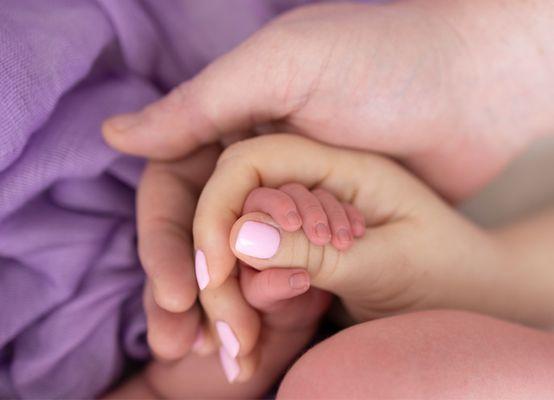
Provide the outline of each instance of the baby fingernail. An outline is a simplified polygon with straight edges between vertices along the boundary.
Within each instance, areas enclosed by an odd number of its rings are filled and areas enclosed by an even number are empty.
[[[204,252],[197,249],[195,257],[195,271],[196,277],[200,291],[207,287],[210,279],[209,276],[206,258]]]
[[[278,230],[272,226],[267,224],[254,221],[247,221],[241,227],[236,239],[235,248],[237,251],[245,255],[262,259],[268,259],[274,256],[279,248],[280,240],[280,235]]]
[[[323,239],[329,239],[331,235],[330,231],[327,225],[323,223],[318,223],[315,227],[315,232],[317,237]]]
[[[217,321],[215,325],[222,345],[226,350],[229,355],[234,358],[238,356],[240,348],[240,344],[236,336],[231,328],[227,322],[221,321]]]
[[[240,367],[236,359],[230,356],[224,348],[220,346],[219,353],[220,361],[227,379],[230,383],[234,382],[237,378],[240,372]]]
[[[301,219],[299,215],[296,211],[292,211],[288,213],[286,217],[289,224],[293,226],[297,226],[301,225]]]
[[[345,229],[340,229],[337,233],[337,237],[340,243],[348,243],[352,241],[352,238],[350,233],[349,230]]]
[[[289,277],[289,286],[293,289],[299,290],[302,289],[306,289],[308,288],[310,284],[309,277],[306,273],[295,273]]]

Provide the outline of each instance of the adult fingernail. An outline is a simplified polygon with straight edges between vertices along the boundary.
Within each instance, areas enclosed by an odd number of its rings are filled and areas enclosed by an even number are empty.
[[[138,113],[128,113],[113,117],[108,120],[108,126],[112,127],[114,130],[121,131],[126,131],[139,124],[140,118]]]
[[[268,259],[274,256],[279,248],[280,240],[280,235],[278,230],[272,226],[267,224],[254,221],[247,221],[241,227],[236,239],[235,248],[237,251],[245,255],[262,259]]]
[[[230,356],[234,358],[238,356],[240,348],[240,344],[236,336],[231,328],[227,322],[221,321],[217,321],[215,325],[222,345],[227,351]]]
[[[315,227],[315,232],[317,237],[323,239],[329,239],[331,235],[329,228],[326,224],[322,223],[318,223]]]
[[[210,279],[207,264],[206,258],[204,252],[197,249],[195,257],[195,272],[198,285],[201,291],[202,290],[207,287]]]
[[[337,233],[337,235],[338,241],[344,244],[350,243],[352,240],[352,238],[349,230],[347,229],[339,229]]]
[[[289,277],[289,286],[293,289],[297,290],[306,289],[308,288],[310,284],[309,277],[306,273],[295,273]]]
[[[296,211],[292,211],[288,213],[286,217],[289,224],[293,226],[300,226],[301,224],[301,219],[299,215]]]
[[[236,380],[240,372],[240,367],[236,359],[230,356],[227,352],[225,348],[220,347],[219,352],[220,361],[224,371],[226,377],[229,382],[232,383]]]

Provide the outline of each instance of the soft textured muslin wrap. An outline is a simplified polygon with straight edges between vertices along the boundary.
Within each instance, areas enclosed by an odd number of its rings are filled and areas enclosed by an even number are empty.
[[[53,398],[90,397],[101,393],[119,376],[127,360],[148,358],[145,340],[145,321],[141,304],[141,293],[144,277],[136,256],[134,217],[134,191],[143,165],[142,161],[117,154],[102,143],[100,121],[113,114],[138,109],[197,72],[210,61],[239,43],[273,16],[304,1],[216,0],[97,0],[3,0],[0,4],[0,397]]]

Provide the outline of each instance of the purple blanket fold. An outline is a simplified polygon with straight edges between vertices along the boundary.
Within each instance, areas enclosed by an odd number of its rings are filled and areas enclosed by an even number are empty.
[[[2,0],[0,7],[0,398],[48,398],[91,397],[100,393],[118,378],[128,359],[147,360],[148,352],[144,339],[145,321],[141,306],[141,291],[144,277],[136,256],[134,218],[134,190],[143,165],[143,161],[116,154],[103,143],[100,132],[100,122],[111,114],[134,110],[155,99],[174,85],[192,76],[210,61],[234,46],[276,14],[306,1],[212,0],[167,1],[147,0]]]

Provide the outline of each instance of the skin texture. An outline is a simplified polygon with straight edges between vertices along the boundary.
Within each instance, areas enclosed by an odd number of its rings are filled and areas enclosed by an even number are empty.
[[[485,183],[532,138],[550,131],[554,123],[551,111],[553,45],[551,41],[553,7],[550,1],[480,0],[443,2],[438,0],[409,0],[377,5],[343,3],[314,5],[297,9],[273,21],[237,48],[211,64],[195,78],[182,84],[166,97],[135,114],[124,115],[107,121],[103,129],[108,142],[122,151],[162,159],[180,158],[192,149],[238,131],[248,131],[257,125],[277,122],[283,131],[299,133],[332,144],[382,152],[401,159],[408,164],[431,185],[450,198],[464,197]]]
[[[537,331],[518,325],[471,313],[452,311],[428,311],[387,318],[357,325],[341,332],[312,348],[290,369],[280,387],[277,399],[467,399],[526,399],[549,398],[554,394],[554,337],[549,333]]]
[[[221,369],[221,361],[212,350],[214,345],[209,332],[205,331],[199,347],[194,351],[203,355],[192,354],[171,362],[164,361],[159,357],[148,366],[145,371],[124,384],[108,395],[107,398],[245,398],[259,397],[268,391],[282,372],[286,368],[313,336],[321,316],[328,307],[331,299],[329,294],[319,290],[310,288],[310,278],[307,272],[301,269],[271,269],[261,272],[256,271],[245,265],[240,265],[239,283],[241,292],[247,304],[260,313],[260,338],[255,354],[247,358],[239,358],[235,361],[238,372],[236,376],[224,376]],[[175,325],[182,320],[176,317],[163,319],[150,320],[149,332],[167,331],[179,335],[190,330],[190,327]],[[280,216],[279,202],[271,202],[271,199],[279,199],[279,191],[263,192],[258,193],[245,204],[245,209],[255,210],[257,199],[268,199],[265,210],[275,216]],[[149,287],[145,292],[145,302],[149,301],[151,293]],[[254,370],[259,363],[259,369]]]
[[[190,195],[190,185],[183,183],[183,171],[211,172],[213,158],[207,156],[206,167],[183,168],[190,152],[206,143],[232,140],[241,131],[283,129],[333,144],[381,152],[399,159],[447,198],[456,199],[465,197],[484,184],[532,139],[551,130],[554,115],[551,111],[553,68],[553,3],[548,0],[452,0],[404,0],[385,5],[323,4],[300,8],[273,21],[237,48],[211,64],[195,78],[182,84],[161,100],[136,113],[115,117],[105,122],[103,130],[107,142],[120,151],[165,161],[153,161],[140,186],[138,215],[141,237],[160,237],[149,245],[139,237],[139,250],[153,289],[154,302],[147,312],[151,315],[168,311],[181,320],[198,318],[189,313],[197,290],[192,280],[191,244],[189,239],[191,211],[194,200]],[[189,349],[193,335],[192,331],[174,337],[175,344],[161,343],[172,338],[162,333],[151,335],[150,342],[155,351],[167,357],[179,357]],[[168,195],[191,203],[179,211],[166,200]]]
[[[179,159],[198,146],[239,130],[246,131],[260,124],[283,124],[288,130],[334,144],[379,151],[400,159],[430,184],[450,199],[462,198],[486,182],[531,139],[548,131],[553,125],[551,109],[552,87],[552,3],[547,1],[478,0],[472,1],[399,1],[387,6],[331,5],[308,7],[289,14],[271,24],[234,51],[213,63],[194,79],[182,85],[165,98],[136,114],[112,119],[104,125],[105,138],[113,147],[129,153],[167,160]],[[182,267],[191,267],[189,259],[180,257],[184,247],[158,243],[143,249],[141,258],[149,260],[155,306],[175,314],[188,315],[194,296],[190,276]],[[175,236],[175,232],[187,232],[188,214],[174,218],[173,208],[164,206],[154,216],[152,207],[142,208],[143,234]],[[152,197],[161,190],[172,190],[180,196],[186,195],[174,167],[168,169],[167,180],[146,179],[140,189]],[[544,302],[531,316],[524,301],[522,311],[515,313],[509,309],[500,312],[540,324],[545,323]],[[182,353],[194,335],[189,333],[174,346]],[[500,300],[486,301],[487,309],[495,310]],[[172,280],[172,271],[180,271],[185,279]]]
[[[553,282],[549,259],[553,254],[547,240],[554,228],[551,216],[493,233],[482,230],[466,220],[409,173],[393,162],[375,155],[330,147],[293,135],[265,135],[237,143],[225,150],[203,191],[195,214],[194,231],[195,245],[206,253],[211,280],[207,289],[200,294],[206,309],[216,306],[215,302],[205,301],[206,297],[217,298],[219,305],[232,304],[234,321],[228,321],[234,328],[241,346],[241,357],[248,358],[250,349],[255,349],[256,332],[248,327],[248,310],[243,308],[244,302],[236,298],[225,298],[238,283],[231,273],[237,258],[260,271],[278,266],[307,269],[313,285],[336,294],[353,317],[359,322],[407,311],[442,308],[453,308],[477,311],[546,328],[554,322],[551,311]],[[260,184],[277,187],[293,178],[310,188],[321,187],[359,208],[365,219],[369,232],[354,243],[348,251],[341,252],[331,246],[316,246],[308,240],[302,231],[290,232],[281,229],[265,214],[249,213],[236,220],[248,193]],[[246,221],[258,221],[277,227],[280,235],[279,249],[273,257],[261,259],[242,254],[233,247],[239,231]],[[518,301],[507,302],[506,297],[515,295]],[[539,291],[528,291],[529,284],[535,286]],[[232,245],[228,251],[223,250],[228,242]]]
[[[199,358],[191,355],[171,364],[154,362],[146,372],[115,393],[118,397],[179,397],[260,396],[309,340],[314,329],[310,322],[324,311],[325,300],[309,297],[312,290],[296,299],[280,302],[293,296],[277,273],[308,271],[312,284],[337,293],[354,316],[361,320],[419,309],[453,307],[479,311],[546,328],[552,326],[553,278],[551,268],[552,251],[550,239],[554,231],[554,210],[490,233],[482,232],[467,223],[416,179],[396,164],[374,155],[332,148],[290,135],[274,135],[244,141],[227,148],[202,194],[196,216],[202,215],[202,207],[211,210],[201,227],[220,225],[226,208],[249,196],[252,183],[244,176],[256,176],[267,184],[287,181],[287,169],[303,172],[294,174],[300,179],[314,179],[331,193],[348,193],[366,220],[368,232],[343,253],[334,274],[325,273],[319,257],[310,258],[320,247],[311,243],[302,230],[285,231],[267,214],[256,212],[247,213],[231,225],[228,241],[234,244],[237,233],[246,221],[264,222],[279,229],[281,242],[277,254],[272,259],[258,260],[234,253],[239,259],[260,270],[258,279],[250,279],[257,273],[242,266],[240,289],[246,303],[263,311],[262,333],[253,353],[237,358],[241,368],[239,381],[251,377],[249,382],[228,386],[216,372],[217,357]],[[515,398],[552,395],[552,335],[487,317],[457,312],[429,312],[382,319],[358,325],[313,348],[289,372],[280,390],[282,398],[332,398],[403,397],[430,398],[458,397]],[[425,279],[412,282],[402,291],[386,291],[414,275],[409,273],[423,268]],[[426,298],[427,303],[405,301],[420,289],[438,294]],[[393,271],[388,282],[380,272],[374,281],[367,272],[378,267]],[[412,262],[399,266],[393,255],[399,251]],[[283,163],[279,146],[289,149],[290,162]],[[338,252],[333,246],[327,245],[326,255]],[[278,219],[284,209],[269,210]],[[322,386],[314,385],[323,378],[326,382]],[[245,165],[257,171],[250,175]],[[237,171],[241,179],[232,180]],[[360,179],[362,186],[356,187],[356,179]],[[274,269],[278,265],[293,269]],[[214,232],[226,231],[219,226]],[[226,183],[236,183],[231,189]],[[226,194],[223,204],[221,192]]]
[[[356,207],[349,205],[348,210],[353,220],[349,220],[346,210],[346,203],[341,203],[330,193],[322,189],[310,191],[300,184],[286,183],[278,189],[264,188],[255,188],[249,193],[241,207],[243,212],[250,216],[253,211],[266,221],[270,221],[275,227],[284,231],[301,235],[310,243],[315,246],[327,245],[339,251],[343,251],[353,245],[353,238],[363,236],[365,228],[353,231],[351,225],[355,223],[365,226],[364,216]],[[247,297],[242,283],[243,274],[235,275],[235,264],[233,264],[229,277],[222,285],[213,289],[209,287],[201,291],[200,300],[208,318],[213,325],[222,320],[229,326],[238,339],[239,347],[237,354],[241,363],[250,366],[241,371],[240,380],[248,380],[253,371],[258,357],[257,341],[260,335],[260,320],[256,314],[252,312],[252,300]],[[331,235],[332,230],[329,230],[329,235],[323,243],[315,233],[313,227],[322,221],[333,228],[339,226],[347,230],[350,240],[346,243],[340,242],[338,246],[334,246],[335,235]],[[290,224],[288,217],[292,212],[296,214],[301,224]],[[232,233],[229,239],[229,247],[234,247],[238,236]],[[264,286],[264,296],[275,290],[270,283]],[[272,269],[271,274],[280,273],[282,265],[275,265],[276,268]],[[216,275],[211,274],[214,270],[208,266],[210,273],[210,282],[208,286],[213,285],[211,281]],[[279,225],[274,221],[283,221]],[[204,251],[205,247],[197,247]],[[264,214],[257,211],[264,210]],[[324,198],[325,202],[319,201]]]
[[[147,279],[143,302],[148,324],[148,343],[154,354],[159,360],[176,360],[188,353],[198,333],[202,314],[197,304],[197,287],[194,271],[192,236],[192,223],[196,202],[200,191],[210,174],[221,151],[219,146],[212,145],[199,150],[179,162],[151,162],[145,170],[137,196],[138,251]],[[153,182],[161,184],[159,192],[152,192],[147,189]],[[212,350],[214,346],[207,342],[204,351]]]
[[[254,309],[269,312],[260,320],[257,314],[250,314],[250,322],[255,321],[256,326],[253,330],[257,333],[261,328],[262,342],[266,340],[264,331],[271,328],[300,329],[308,321],[307,331],[311,332],[318,315],[325,309],[330,296],[316,290],[310,290],[306,295],[300,296],[309,288],[309,277],[304,270],[293,271],[278,269],[267,271],[261,274],[243,266],[239,278],[241,297]],[[201,326],[202,314],[196,303],[185,312],[170,313],[157,305],[152,286],[152,280],[148,280],[144,294],[144,303],[148,321],[148,341],[159,362],[181,360],[191,347],[196,354],[204,355],[213,353],[216,346],[210,326]],[[293,198],[283,190],[260,188],[251,192],[244,204],[244,212],[264,211],[283,223],[282,227],[292,231],[302,229],[313,233],[312,216],[320,216],[330,226],[341,226],[349,230],[349,237],[360,236],[364,231],[351,232],[350,220],[341,220],[347,214],[343,206],[330,194],[321,190],[314,193],[306,191],[303,198]],[[194,173],[198,168],[213,169],[213,161],[219,152],[218,147],[212,146],[194,154],[179,165],[180,182],[188,191],[189,198],[177,197],[172,192],[160,193],[153,199],[139,193],[138,199],[139,207],[152,207],[161,199],[157,211],[164,212],[159,206],[174,209],[173,218],[192,218],[190,205],[198,192],[198,187],[204,183],[206,177]],[[169,270],[175,280],[169,284],[192,284],[190,275],[181,273],[192,271],[185,266],[192,262],[191,250],[186,239],[192,233],[186,230],[173,232],[174,236],[141,235],[142,220],[139,220],[139,249],[159,244],[171,249],[177,248],[181,253],[184,266],[180,269]],[[142,179],[172,179],[167,173],[167,168],[174,168],[174,164],[158,163],[149,167]],[[243,380],[251,376],[260,355],[258,350],[251,357],[239,360],[241,372],[236,380]],[[210,308],[224,311],[218,319],[224,321],[235,314],[234,307],[220,307],[215,305]],[[298,282],[299,274],[307,283],[308,287],[290,288],[289,279],[293,274]],[[364,224],[363,217],[355,207],[349,206],[348,213],[357,224]],[[318,196],[325,196],[326,202],[336,206],[333,213],[327,214],[318,200]],[[167,364],[164,369],[170,371],[174,368],[179,370],[186,367],[176,367],[182,363],[188,368],[189,363],[182,360],[174,364]],[[292,210],[298,215],[298,223],[290,225],[288,217]],[[276,363],[277,367],[264,367],[274,376],[284,364]],[[150,272],[149,268],[152,263],[162,261],[143,258],[146,272]],[[280,338],[292,349],[288,357],[293,356],[299,348]],[[310,201],[316,201],[318,205],[300,213]],[[253,389],[249,388],[238,389],[239,394]],[[197,336],[202,335],[202,340],[194,346]],[[310,336],[306,335],[298,343],[304,343]],[[264,381],[267,374],[255,379]],[[288,297],[301,296],[287,302]],[[140,385],[133,383],[130,390]],[[160,379],[154,378],[156,386]],[[173,185],[166,185],[170,190]],[[353,244],[351,239],[347,246]],[[299,341],[291,340],[293,344]],[[156,371],[162,367],[152,369]],[[168,290],[162,287],[161,291]]]
[[[216,353],[205,355],[190,354],[178,360],[170,362],[155,360],[149,364],[144,371],[108,394],[105,398],[113,399],[136,398],[150,399],[165,398],[259,398],[269,390],[284,370],[307,344],[316,330],[319,318],[329,304],[329,296],[321,291],[309,288],[309,278],[305,272],[300,270],[274,270],[261,273],[242,267],[241,284],[246,300],[262,314],[262,334],[258,355],[259,368],[255,371],[246,371],[253,366],[239,360],[241,374],[246,373],[252,378],[247,382],[230,384],[222,370],[219,357]],[[289,279],[294,274],[304,274],[308,283],[301,289],[293,289],[288,285]]]

